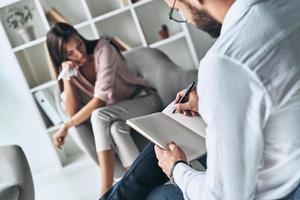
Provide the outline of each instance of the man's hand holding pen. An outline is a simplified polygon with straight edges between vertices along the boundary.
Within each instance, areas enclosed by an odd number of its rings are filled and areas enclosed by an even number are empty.
[[[174,109],[178,112],[183,114],[187,116],[194,116],[199,115],[198,112],[198,98],[197,94],[196,89],[197,88],[193,87],[186,98],[184,102],[180,103],[179,102],[179,101],[184,94],[185,92],[185,90],[183,90],[177,93],[174,105]]]
[[[156,156],[158,160],[158,164],[162,169],[167,176],[172,177],[172,171],[177,161],[185,161],[187,160],[185,152],[178,146],[173,142],[171,142],[168,147],[167,149],[163,149],[156,145],[155,146],[155,150]],[[187,116],[194,116],[199,115],[198,112],[198,98],[195,86],[195,82],[192,82],[187,88],[177,93],[176,98],[174,101],[174,109],[173,113],[177,112],[182,113]]]

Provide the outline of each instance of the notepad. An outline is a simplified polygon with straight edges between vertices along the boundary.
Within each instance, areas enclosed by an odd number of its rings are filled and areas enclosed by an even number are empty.
[[[168,144],[173,141],[183,149],[187,156],[188,161],[191,161],[206,154],[205,135],[205,130],[207,126],[200,116],[189,117],[179,113],[172,114],[173,108],[172,104],[171,104],[161,112],[151,114],[144,116],[133,118],[126,121],[127,124],[139,133],[154,143],[162,148],[167,148]]]

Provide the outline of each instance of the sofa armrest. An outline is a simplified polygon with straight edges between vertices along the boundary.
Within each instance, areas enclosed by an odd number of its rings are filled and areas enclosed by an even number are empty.
[[[31,171],[25,155],[23,151],[19,146],[15,145],[9,146],[0,146],[0,175],[1,179],[0,192],[0,199],[4,199],[9,200],[8,197],[12,198],[18,196],[19,196],[19,200],[34,200],[34,189]]]

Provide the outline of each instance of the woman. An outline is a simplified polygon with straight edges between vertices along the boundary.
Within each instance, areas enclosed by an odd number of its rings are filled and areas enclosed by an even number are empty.
[[[159,97],[148,86],[148,84],[134,75],[129,71],[125,60],[116,48],[107,39],[101,38],[99,40],[89,41],[84,38],[70,25],[63,23],[57,23],[47,34],[47,45],[49,53],[55,67],[56,71],[61,73],[63,80],[60,86],[63,91],[64,97],[63,103],[66,111],[71,119],[65,123],[62,128],[53,135],[54,144],[61,149],[70,127],[79,125],[87,120],[91,117],[91,122],[95,140],[99,164],[101,165],[100,171],[102,176],[102,185],[100,193],[101,195],[107,191],[112,185],[113,181],[114,163],[115,159],[114,154],[117,149],[121,149],[124,156],[119,156],[124,167],[129,167],[137,156],[139,152],[129,133],[130,129],[125,123],[126,119],[151,113],[160,110],[161,103]]]

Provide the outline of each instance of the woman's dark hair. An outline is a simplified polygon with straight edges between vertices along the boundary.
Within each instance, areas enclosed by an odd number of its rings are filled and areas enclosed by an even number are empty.
[[[61,66],[62,62],[66,61],[67,57],[65,50],[65,46],[68,40],[71,36],[75,35],[82,39],[85,45],[87,52],[87,54],[92,54],[96,45],[97,45],[98,40],[88,40],[78,33],[78,31],[72,26],[66,23],[63,23],[59,22],[54,25],[48,32],[46,41],[49,54],[54,67],[54,72],[56,76],[56,78],[61,70]],[[63,87],[63,86],[61,81],[60,80],[59,86],[62,91]]]
[[[72,26],[66,23],[58,22],[48,31],[46,41],[49,54],[54,67],[53,71],[54,71],[56,78],[61,70],[61,63],[67,60],[67,56],[65,50],[65,46],[69,38],[74,35],[78,36],[83,41],[87,51],[87,54],[93,54],[95,48],[97,44],[98,40],[88,40],[78,33],[78,31]],[[121,53],[119,48],[110,37],[106,36],[102,37],[109,41],[111,45],[115,48],[124,61],[125,59]],[[62,81],[59,81],[59,87],[61,91],[63,90],[63,86]]]

